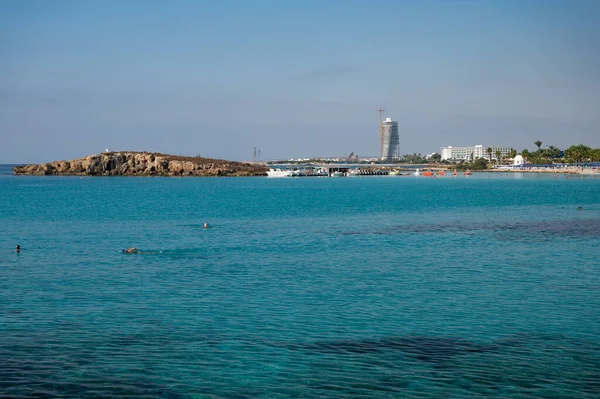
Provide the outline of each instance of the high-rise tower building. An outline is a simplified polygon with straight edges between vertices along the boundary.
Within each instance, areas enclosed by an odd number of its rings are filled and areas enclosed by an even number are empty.
[[[386,118],[381,124],[380,128],[381,130],[380,134],[381,134],[382,145],[381,152],[381,161],[394,161],[398,160],[400,156],[399,147],[399,143],[398,122],[394,121],[390,118]]]

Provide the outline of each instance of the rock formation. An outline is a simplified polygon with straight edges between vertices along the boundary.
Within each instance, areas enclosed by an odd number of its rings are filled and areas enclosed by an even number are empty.
[[[14,166],[13,174],[42,175],[77,175],[100,176],[264,176],[268,168],[262,165],[236,162],[206,158],[178,156],[156,153],[134,152],[108,152],[68,161],[58,161],[35,165]]]

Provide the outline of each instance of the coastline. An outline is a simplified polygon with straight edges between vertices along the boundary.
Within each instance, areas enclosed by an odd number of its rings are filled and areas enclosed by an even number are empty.
[[[537,167],[531,166],[533,167],[513,168],[501,168],[481,170],[480,172],[505,173],[542,173],[565,174],[592,175],[600,175],[600,167],[584,168],[586,167]]]
[[[563,165],[547,166],[507,166],[505,165],[497,168],[479,169],[469,169],[473,172],[509,173],[543,173],[566,174],[597,175],[600,175],[600,166],[567,166]],[[459,171],[459,169],[453,168],[452,165],[442,165],[436,164],[432,166],[423,165],[420,169],[423,170],[430,170],[435,171],[439,170],[450,171],[455,170]],[[410,170],[412,169],[401,168],[401,170]]]

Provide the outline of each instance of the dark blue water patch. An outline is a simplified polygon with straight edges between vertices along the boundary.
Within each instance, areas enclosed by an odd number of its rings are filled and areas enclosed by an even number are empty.
[[[524,334],[486,344],[479,344],[460,339],[432,337],[407,337],[373,340],[329,341],[292,345],[287,348],[320,359],[313,364],[321,371],[312,378],[320,382],[312,384],[311,388],[324,391],[330,390],[339,391],[339,397],[360,388],[368,390],[360,392],[366,397],[377,393],[382,386],[409,396],[407,391],[415,391],[415,397],[437,397],[434,392],[444,392],[444,397],[470,397],[480,395],[506,396],[523,398],[530,397],[565,397],[576,398],[578,394],[597,395],[600,391],[600,360],[597,343],[560,337],[549,337]],[[371,380],[363,377],[367,375],[372,376],[372,368],[380,369],[387,378],[382,378],[381,374]],[[560,361],[565,357],[571,360],[569,370],[563,370]],[[351,370],[357,372],[353,379],[347,375]],[[393,356],[395,352],[400,352],[404,357]],[[337,377],[345,383],[335,382]],[[422,390],[427,385],[429,393]],[[332,367],[322,366],[329,363]]]
[[[104,370],[93,360],[87,361],[71,357],[67,358],[62,354],[44,352],[42,347],[34,350],[42,350],[38,357],[27,359],[16,357],[10,353],[2,353],[0,360],[0,397],[15,398],[71,398],[75,397],[92,398],[118,397],[127,398],[155,398],[186,399],[192,396],[175,392],[168,386],[155,383],[155,379],[140,373],[133,375],[124,375],[114,374]],[[90,355],[81,352],[80,355]]]
[[[321,397],[341,398],[350,397],[378,398],[397,397],[470,397],[486,395],[517,398],[544,397],[576,398],[600,394],[600,346],[590,341],[559,335],[521,334],[484,344],[460,338],[428,336],[411,336],[279,344],[241,337],[227,337],[223,340],[201,334],[196,336],[177,329],[159,339],[156,332],[130,334],[119,333],[83,339],[76,345],[69,345],[46,334],[24,337],[22,342],[0,342],[0,394],[9,397],[92,397],[188,398],[202,396],[222,398]],[[209,370],[194,373],[210,364],[233,377],[208,381]],[[250,363],[254,368],[257,381],[242,377]],[[182,371],[195,377],[195,383],[183,382],[177,374]],[[267,374],[255,371],[267,369]]]
[[[558,239],[600,238],[600,219],[584,219],[582,220],[563,220],[547,222],[538,221],[534,222],[507,224],[501,224],[493,230],[497,233],[495,237],[500,240],[518,240],[522,241],[526,240],[545,241],[552,241]]]
[[[505,222],[492,220],[488,222],[452,222],[399,225],[378,229],[352,230],[338,232],[342,236],[375,235],[429,234],[454,234],[473,235],[482,232],[489,232],[494,233],[497,239],[517,239],[546,240],[560,238],[578,238],[582,237],[593,238],[600,238],[600,219],[569,219],[567,220],[539,221],[527,221]]]
[[[201,391],[161,374],[162,370],[156,360],[163,351],[179,351],[180,346],[198,342],[207,348],[207,341],[200,336],[175,334],[171,335],[162,328],[159,332],[151,332],[128,334],[122,333],[98,335],[79,330],[82,335],[71,339],[68,344],[60,337],[69,336],[74,337],[78,330],[62,331],[51,331],[23,334],[21,339],[11,339],[0,344],[0,397],[24,397],[28,398],[49,397],[74,397],[97,398],[110,397],[153,398],[191,398],[189,392],[201,395]],[[181,368],[183,360],[171,357],[172,361]],[[180,385],[182,392],[172,388]],[[210,346],[215,344],[214,340],[210,339]],[[146,354],[147,362],[142,354]],[[155,381],[163,381],[162,385]]]
[[[470,353],[479,353],[496,350],[498,346],[491,344],[485,345],[458,338],[421,336],[409,336],[405,337],[389,337],[377,339],[326,341],[311,343],[287,345],[290,350],[303,350],[339,354],[361,354],[391,351],[400,351],[404,354],[426,362],[441,363],[452,357]]]

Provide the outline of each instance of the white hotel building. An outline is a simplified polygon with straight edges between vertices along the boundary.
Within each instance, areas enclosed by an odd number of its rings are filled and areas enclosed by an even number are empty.
[[[492,159],[496,159],[496,152],[500,151],[501,158],[508,156],[513,149],[510,147],[489,146],[477,145],[474,146],[462,147],[455,147],[451,146],[445,147],[441,147],[441,160],[463,160],[467,161],[474,160],[478,158],[483,158],[488,159],[489,155],[486,148],[492,148]]]

